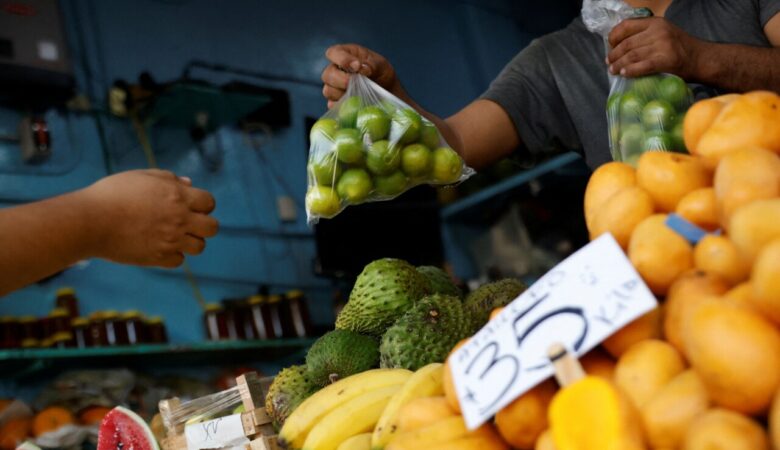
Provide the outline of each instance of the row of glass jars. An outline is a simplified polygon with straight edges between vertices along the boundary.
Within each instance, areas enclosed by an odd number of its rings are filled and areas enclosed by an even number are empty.
[[[121,314],[115,311],[101,311],[93,313],[88,317],[71,317],[65,308],[56,308],[48,316],[39,319],[30,315],[18,318],[6,316],[0,318],[0,347],[5,349],[20,348],[33,348],[68,347],[77,348],[131,345],[150,343],[167,343],[167,334],[163,320],[159,317],[145,318],[139,311],[129,311]]]
[[[259,340],[283,338],[297,338],[310,337],[314,335],[305,296],[301,290],[293,290],[284,295],[256,295],[246,298],[226,299],[219,303],[208,304],[204,313],[204,324],[207,340]]]

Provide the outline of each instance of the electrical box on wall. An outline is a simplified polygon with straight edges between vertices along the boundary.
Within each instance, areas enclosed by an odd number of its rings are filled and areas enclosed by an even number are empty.
[[[0,104],[30,108],[43,108],[65,102],[72,94],[74,80],[58,0],[0,0]]]

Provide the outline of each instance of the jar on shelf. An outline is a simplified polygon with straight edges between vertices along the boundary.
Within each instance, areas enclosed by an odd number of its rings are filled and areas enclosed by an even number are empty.
[[[109,346],[123,346],[128,345],[128,339],[126,326],[124,322],[117,311],[109,310],[111,311],[105,311],[103,315],[105,330],[106,328],[106,337]]]
[[[154,344],[163,344],[168,342],[168,338],[166,328],[162,318],[157,315],[146,320],[146,334],[148,338],[148,342]]]
[[[128,345],[137,345],[145,342],[145,329],[143,317],[139,311],[131,310],[122,314],[121,318],[125,326],[125,331],[127,338]]]
[[[280,338],[292,338],[296,336],[291,313],[288,302],[286,302],[282,296],[277,294],[269,296],[268,301],[270,307],[271,319],[275,337]]]
[[[216,303],[210,303],[212,304],[207,304],[204,313],[204,323],[207,339],[211,341],[228,340],[229,336],[228,328],[225,311],[223,306]]]
[[[104,323],[103,312],[97,311],[89,315],[88,338],[88,345],[91,347],[100,347],[108,345],[108,340],[106,334],[106,329]]]
[[[56,291],[56,298],[55,303],[57,308],[65,308],[68,312],[68,314],[71,319],[79,316],[79,309],[78,300],[75,294],[75,290],[71,287],[62,287]]]
[[[62,349],[69,348],[73,347],[73,334],[68,331],[55,333],[50,339],[52,348]]]
[[[78,317],[71,320],[71,328],[73,335],[73,346],[77,348],[85,348],[90,346],[89,331],[89,319],[82,317]]]
[[[226,325],[227,327],[228,340],[242,340],[246,338],[243,315],[244,310],[243,306],[246,300],[242,299],[223,299],[221,303],[222,303],[224,309]]]
[[[291,314],[293,326],[296,336],[301,338],[313,336],[313,332],[308,307],[304,293],[300,290],[293,290],[286,293],[286,298]]]
[[[67,309],[63,308],[54,308],[49,314],[46,321],[44,321],[44,327],[43,336],[49,338],[53,337],[55,334],[70,331],[70,324],[71,318]]]
[[[23,316],[18,319],[20,333],[21,345],[24,348],[33,348],[38,346],[42,335],[39,320],[34,316]]]
[[[260,295],[254,295],[249,298],[248,302],[254,331],[257,339],[272,339],[276,336],[274,334],[270,311],[270,306],[267,301],[267,297]]]

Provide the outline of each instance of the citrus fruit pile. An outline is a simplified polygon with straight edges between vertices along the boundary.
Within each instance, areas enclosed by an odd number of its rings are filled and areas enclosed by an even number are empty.
[[[621,79],[613,91],[618,91],[610,95],[607,104],[607,111],[610,130],[610,145],[613,159],[634,165],[642,153],[649,150],[686,152],[682,131],[682,122],[685,112],[692,103],[693,95],[683,79],[673,75],[662,74],[631,79]]]
[[[306,209],[310,222],[335,216],[347,206],[372,201],[387,200],[395,197],[412,187],[422,184],[445,185],[461,181],[467,177],[469,171],[458,154],[448,146],[434,125],[414,110],[364,77],[353,74],[347,94],[323,117],[314,124],[310,131],[310,149],[308,167],[308,191],[306,197]]]

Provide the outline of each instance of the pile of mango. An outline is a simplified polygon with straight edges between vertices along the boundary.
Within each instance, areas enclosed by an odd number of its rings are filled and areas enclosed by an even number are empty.
[[[684,120],[684,138],[691,155],[650,151],[640,156],[636,169],[620,161],[604,165],[593,173],[584,196],[586,221],[592,239],[611,232],[652,292],[658,297],[660,306],[626,326],[579,360],[587,376],[564,389],[550,379],[518,398],[495,417],[496,430],[514,449],[527,450],[765,450],[780,448],[780,96],[767,91],[713,98],[693,104]],[[445,395],[457,403],[447,379],[449,368],[445,365]],[[690,230],[671,225],[670,216]]]

